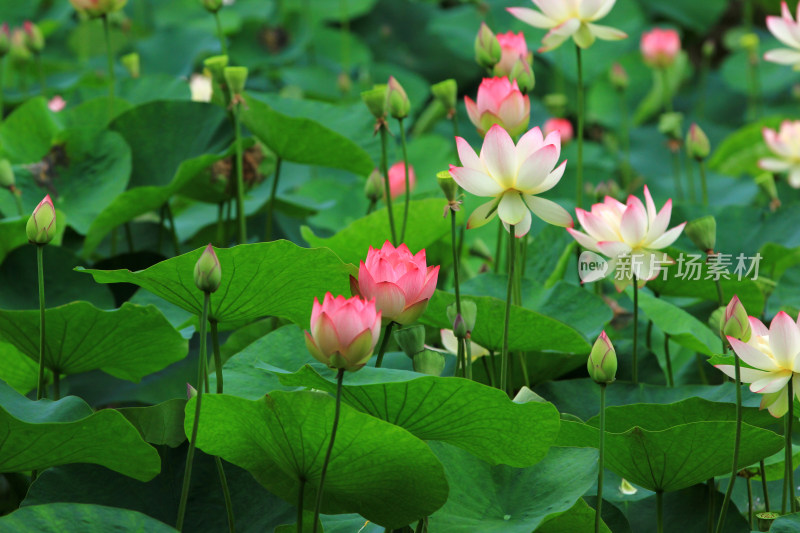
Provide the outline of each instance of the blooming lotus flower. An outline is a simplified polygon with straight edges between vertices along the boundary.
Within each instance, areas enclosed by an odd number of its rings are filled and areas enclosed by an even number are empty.
[[[761,321],[754,317],[748,317],[752,335],[746,343],[731,336],[727,337],[737,356],[750,367],[740,368],[742,382],[749,383],[751,392],[763,394],[760,409],[767,408],[774,417],[782,417],[788,410],[788,382],[792,380],[795,396],[800,397],[800,325],[782,310],[774,318],[768,329]],[[735,367],[731,365],[715,365],[729,377],[735,377]]]
[[[792,65],[795,70],[800,70],[800,4],[798,4],[797,13],[797,21],[793,18],[785,0],[781,5],[781,17],[775,16],[767,16],[766,23],[769,30],[777,39],[791,48],[781,48],[769,51],[764,54],[765,60],[781,64]]]
[[[788,184],[794,188],[800,188],[800,121],[787,121],[782,121],[779,132],[768,128],[762,129],[762,135],[769,149],[778,157],[760,159],[758,163],[760,168],[772,172],[788,172]]]
[[[517,136],[526,131],[530,118],[530,104],[529,97],[521,92],[516,81],[511,81],[506,77],[484,78],[478,89],[477,103],[465,95],[465,104],[469,118],[482,136],[494,125],[498,124],[508,131],[510,135]]]
[[[195,73],[190,76],[189,83],[192,101],[199,102],[210,102],[212,97],[213,87],[211,78],[202,74]]]
[[[511,76],[512,69],[518,60],[528,61],[529,53],[523,32],[515,34],[511,31],[504,34],[497,34],[496,38],[500,45],[502,53],[500,61],[495,65],[494,70],[495,76]]]
[[[388,170],[389,183],[391,199],[393,200],[405,192],[405,165],[402,161],[394,164]],[[416,179],[413,166],[409,165],[409,171],[408,169],[410,193],[415,187]]]
[[[425,310],[436,286],[440,266],[427,266],[424,248],[415,255],[411,253],[406,245],[402,244],[396,248],[387,240],[380,249],[369,248],[366,260],[361,262],[357,281],[351,277],[351,290],[362,297],[375,300],[377,309],[381,311],[384,323],[392,321],[404,325],[414,323]]]
[[[28,220],[26,227],[26,232],[29,242],[39,245],[47,244],[54,238],[56,230],[56,212],[52,201],[49,195],[46,195],[42,201],[37,206]]]
[[[550,30],[542,40],[543,47],[538,51],[542,52],[554,49],[560,45],[571,36],[578,47],[586,48],[592,45],[596,38],[603,40],[618,40],[628,37],[625,33],[612,27],[600,25],[593,23],[608,14],[614,5],[616,0],[533,0],[534,4],[539,8],[541,12],[528,8],[512,7],[506,9],[515,17],[532,26]]]
[[[364,366],[371,356],[380,335],[381,319],[381,312],[376,310],[374,299],[366,301],[356,296],[347,299],[341,295],[334,298],[329,291],[324,298],[322,304],[315,297],[310,322],[310,332],[305,332],[306,347],[313,357],[331,368],[355,371]]]
[[[647,280],[655,278],[662,264],[672,262],[666,254],[658,251],[672,244],[678,237],[685,226],[685,222],[667,231],[670,219],[672,203],[670,198],[658,212],[646,185],[644,191],[646,206],[636,197],[632,195],[628,197],[626,205],[607,195],[603,203],[594,204],[589,212],[576,208],[577,218],[586,233],[570,228],[566,229],[585,249],[605,255],[610,258],[608,272],[612,272],[620,265],[626,265],[626,271],[617,273],[615,284],[620,291],[631,282],[631,274],[635,274],[640,286]]]
[[[70,2],[75,9],[80,12],[84,12],[91,17],[99,17],[119,10],[123,8],[127,2],[127,0],[70,0]]]
[[[680,38],[676,30],[668,29],[662,29],[656,28],[648,32],[643,33],[640,43],[640,49],[644,59],[645,63],[654,68],[665,68],[673,64],[681,48]]]
[[[574,134],[573,128],[571,123],[568,119],[562,118],[551,118],[544,123],[544,134],[547,135],[557,130],[560,134],[561,142],[564,144],[568,143],[573,138]]]
[[[560,155],[560,132],[553,132],[544,139],[540,129],[535,127],[522,136],[516,146],[507,132],[497,124],[487,132],[479,157],[462,137],[456,138],[459,155],[463,167],[450,166],[450,173],[455,181],[468,192],[477,196],[492,197],[492,200],[478,207],[470,216],[467,223],[468,229],[482,226],[498,215],[508,231],[510,225],[515,225],[515,237],[522,237],[529,231],[532,220],[531,211],[547,223],[564,227],[573,225],[572,217],[564,208],[552,201],[535,196],[553,188],[563,176],[566,161],[554,169]]]
[[[457,354],[458,350],[458,340],[452,329],[441,329],[440,333],[442,345],[447,351],[453,354]],[[470,340],[467,340],[470,344],[470,350],[472,361],[474,361],[483,356],[489,355],[489,350],[482,346]]]

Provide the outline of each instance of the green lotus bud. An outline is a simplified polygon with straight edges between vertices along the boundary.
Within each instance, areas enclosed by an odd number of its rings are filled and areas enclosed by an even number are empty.
[[[716,44],[712,39],[708,39],[703,43],[702,48],[702,54],[706,57],[710,57],[714,55],[716,48]]]
[[[757,51],[759,46],[759,38],[757,34],[750,32],[751,33],[746,33],[741,36],[739,42],[743,49],[748,51],[753,52]]]
[[[44,49],[45,43],[44,35],[38,26],[29,21],[24,21],[23,27],[25,34],[25,43],[29,50],[38,55]]]
[[[212,245],[208,244],[196,263],[194,270],[194,277],[195,285],[202,291],[209,293],[213,293],[218,289],[221,282],[221,267]]]
[[[132,78],[139,78],[140,74],[140,58],[139,54],[134,52],[125,55],[120,58],[122,64]]]
[[[685,234],[689,237],[698,249],[705,253],[713,252],[715,244],[716,232],[716,222],[713,216],[709,215],[688,222],[684,229]]]
[[[773,200],[778,200],[778,194],[773,175],[770,173],[762,173],[755,177],[755,181],[758,186]]]
[[[44,199],[40,202],[34,210],[27,223],[26,231],[29,242],[40,245],[44,245],[49,243],[54,238],[56,229],[56,215],[54,206],[49,195],[46,195]]]
[[[390,76],[387,86],[387,102],[386,106],[390,115],[394,118],[399,119],[405,118],[409,114],[410,108],[410,102],[406,93],[398,81],[392,76]]]
[[[474,43],[475,55],[476,62],[482,67],[489,69],[493,68],[500,60],[502,56],[502,49],[495,35],[485,23],[481,23],[479,30]]]
[[[448,79],[431,86],[431,91],[434,96],[448,112],[455,110],[456,106],[458,89],[456,80],[452,79]]]
[[[200,2],[207,11],[211,13],[216,13],[222,8],[223,4],[223,0],[200,0]]]
[[[240,95],[244,90],[248,75],[248,67],[224,67],[224,77],[227,83],[229,89],[232,95]]]
[[[413,359],[415,355],[424,350],[425,334],[425,327],[421,324],[406,326],[394,332],[394,337],[399,346],[408,357]]]
[[[219,83],[223,83],[225,80],[225,70],[228,65],[229,59],[227,55],[219,55],[210,57],[204,60],[204,66],[211,74],[213,79]]]
[[[454,302],[447,307],[446,311],[448,319],[452,326],[453,331],[456,337],[464,337],[470,334],[474,330],[477,314],[477,307],[474,301],[461,299],[461,315],[457,313],[456,303]]]
[[[376,202],[382,198],[384,194],[384,182],[383,177],[379,170],[376,169],[371,172],[366,181],[365,188],[365,196],[372,202]]]
[[[722,330],[724,335],[746,342],[750,339],[751,333],[751,328],[747,312],[738,297],[734,296],[725,309],[724,321]]]
[[[452,177],[449,171],[442,171],[437,173],[437,181],[439,186],[443,191],[448,202],[454,202],[458,192],[459,186]]]
[[[682,113],[676,112],[669,112],[661,115],[659,119],[658,130],[667,137],[674,139],[682,139],[682,123],[683,117]]]
[[[690,128],[686,140],[686,149],[689,156],[701,161],[707,158],[710,152],[710,143],[708,138],[701,128],[695,123],[693,123]]]
[[[535,77],[531,67],[528,61],[522,58],[518,58],[511,70],[510,77],[511,79],[516,81],[521,93],[526,94],[534,88],[535,84]]]
[[[9,189],[15,186],[15,177],[12,166],[8,160],[2,159],[0,162],[0,187],[8,188]]]
[[[0,58],[6,55],[9,51],[11,44],[11,39],[9,27],[7,23],[3,23],[0,27]]]
[[[618,63],[614,63],[611,68],[609,75],[609,80],[613,87],[619,90],[624,90],[628,87],[629,83],[629,77],[622,65]]]
[[[614,347],[604,331],[603,331],[594,344],[591,351],[587,364],[587,369],[591,378],[598,384],[607,384],[614,381],[617,369],[617,359]]]
[[[361,93],[361,97],[374,117],[379,120],[385,118],[387,111],[387,95],[388,89],[387,85],[382,84],[376,85],[371,89]]]
[[[413,360],[413,367],[416,372],[436,376],[440,376],[445,366],[445,358],[443,354],[430,350],[426,349],[414,355]]]

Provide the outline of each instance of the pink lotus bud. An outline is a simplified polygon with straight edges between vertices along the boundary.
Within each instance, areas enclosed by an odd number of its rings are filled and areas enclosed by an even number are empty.
[[[400,119],[404,118],[409,115],[410,107],[410,102],[405,91],[399,82],[391,75],[387,84],[387,101],[386,106],[389,113],[393,118]]]
[[[221,282],[221,267],[212,245],[208,244],[195,265],[194,274],[194,280],[197,288],[204,292],[213,293],[218,289]]]
[[[614,63],[609,73],[609,80],[614,87],[618,90],[623,90],[627,88],[629,84],[629,77],[625,69],[618,63]]]
[[[690,128],[686,140],[686,148],[688,155],[700,161],[701,161],[708,157],[710,150],[710,143],[708,138],[701,128],[695,123],[693,123]]]
[[[724,335],[735,338],[744,342],[748,341],[751,335],[751,327],[748,315],[738,296],[734,296],[725,309],[725,316],[723,326],[723,331]]]
[[[118,11],[124,7],[128,0],[70,0],[71,5],[79,12],[82,12],[93,18],[103,16]]]
[[[10,39],[9,56],[16,65],[21,65],[28,61],[33,57],[31,52],[27,45],[27,38],[25,32],[20,28],[14,28],[11,33]]]
[[[56,229],[56,215],[54,206],[49,195],[46,195],[44,199],[40,202],[34,210],[27,223],[26,231],[29,242],[40,245],[48,244],[54,238]]]
[[[559,131],[562,145],[567,144],[574,136],[573,128],[570,121],[564,118],[551,118],[544,123],[544,134],[546,136],[555,131]]]
[[[187,383],[186,385],[187,399],[191,399],[197,396],[198,392],[191,384]]]
[[[499,78],[484,78],[478,89],[477,103],[468,97],[465,97],[465,103],[470,120],[475,126],[480,134],[484,135],[494,124],[498,124],[512,136],[518,136],[527,130],[530,118],[530,102],[527,95],[523,95],[515,81],[511,81],[506,77]]]
[[[26,38],[26,45],[28,49],[37,54],[41,52],[45,45],[45,41],[44,36],[40,28],[36,25],[29,21],[24,21],[23,28]]]
[[[10,46],[10,32],[9,27],[7,23],[3,23],[0,27],[0,59],[4,56],[9,52]]]
[[[640,43],[640,47],[645,63],[654,68],[664,68],[670,66],[674,61],[681,48],[680,38],[677,32],[671,29],[663,29],[655,28],[649,32],[645,32],[642,36]]]
[[[516,34],[510,31],[504,34],[498,34],[496,38],[500,45],[501,51],[501,58],[494,68],[494,76],[511,76],[511,72],[516,62],[520,59],[527,62],[529,59],[529,53],[523,32]]]
[[[603,331],[597,339],[592,348],[587,364],[587,369],[591,378],[597,383],[602,384],[607,384],[614,381],[618,366],[616,352],[607,334]]]
[[[381,249],[376,250],[370,247],[366,260],[361,262],[357,281],[351,278],[351,289],[362,297],[375,300],[377,308],[382,314],[384,323],[393,321],[403,325],[411,324],[419,318],[425,310],[436,286],[440,266],[427,266],[424,248],[415,255],[411,253],[406,245],[402,244],[396,248],[387,240]]]
[[[405,193],[405,166],[402,161],[394,164],[388,170],[390,193],[392,200]],[[410,193],[415,187],[416,179],[413,166],[409,165],[409,179]]]
[[[59,94],[50,99],[48,103],[48,108],[53,112],[59,112],[63,110],[66,106],[66,102]]]
[[[321,305],[315,297],[310,322],[310,332],[305,332],[307,348],[314,358],[332,368],[354,371],[364,366],[372,354],[380,335],[381,321],[381,312],[376,310],[375,299],[366,301],[357,296],[347,299],[342,295],[335,297],[328,291]]]

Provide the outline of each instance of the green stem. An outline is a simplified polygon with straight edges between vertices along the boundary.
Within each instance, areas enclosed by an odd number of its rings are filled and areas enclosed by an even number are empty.
[[[487,376],[490,388],[495,386],[494,371],[494,367],[491,361],[488,360],[491,356],[485,355],[480,358],[484,367],[484,370]]]
[[[19,216],[22,217],[25,215],[23,206],[21,198],[21,192],[16,189],[12,190],[12,194],[14,197],[18,212]]]
[[[576,207],[582,207],[583,181],[583,156],[585,107],[584,106],[584,90],[581,48],[576,45],[577,71],[577,105],[578,109],[577,128],[577,163],[576,174],[577,178],[576,195]]]
[[[509,393],[509,364],[510,355],[508,345],[509,327],[512,298],[515,258],[515,250],[516,246],[515,239],[515,225],[509,225],[509,248],[508,269],[507,292],[504,320],[503,339],[503,343],[501,357],[501,388],[504,392]]]
[[[659,72],[662,84],[662,93],[664,109],[665,112],[669,113],[673,112],[673,107],[672,100],[671,89],[669,85],[669,81],[666,68],[661,68]]]
[[[224,201],[219,203],[218,204],[217,222],[216,231],[216,236],[217,246],[224,247],[226,243],[224,241]]]
[[[392,208],[392,201],[390,191],[390,186],[388,172],[387,149],[387,126],[381,124],[380,131],[382,152],[381,153],[381,171],[384,177],[385,191],[385,195],[392,242],[395,246],[398,244]]]
[[[243,155],[241,133],[239,113],[239,104],[234,104],[233,116],[234,118],[235,140],[236,146],[236,182],[237,204],[237,214],[239,234],[239,244],[247,244],[247,231],[245,214],[244,195],[243,160]]]
[[[405,191],[405,201],[402,227],[401,232],[400,242],[404,242],[405,234],[410,203],[410,190],[409,167],[407,152],[407,147],[405,129],[403,125],[403,119],[398,119],[404,167]]]
[[[657,490],[656,493],[657,520],[657,533],[663,533],[664,529],[663,524],[663,490]]]
[[[383,339],[380,345],[375,367],[380,368],[386,351],[391,334],[392,329],[395,323],[391,321],[384,327],[384,334]]]
[[[792,452],[792,432],[794,399],[793,380],[790,379],[788,385],[788,412],[786,420],[786,445],[785,460],[787,467],[789,490],[788,496],[789,498],[789,504],[788,506],[789,512],[795,512],[796,508],[793,461]]]
[[[171,235],[173,242],[174,252],[176,256],[180,255],[180,245],[177,234],[177,230],[175,221],[171,207],[168,202],[165,205],[165,211],[168,219],[170,223],[171,231]]]
[[[107,15],[103,15],[102,19],[104,27],[104,32],[106,44],[108,67],[108,71],[109,113],[109,122],[113,119],[114,111],[115,74],[114,69],[114,60],[110,34],[110,23]]]
[[[214,458],[223,493],[223,497],[225,502],[229,533],[235,533],[235,520],[233,510],[232,501],[226,475],[224,469],[222,462],[219,456],[215,456]]]
[[[4,76],[6,64],[4,57],[0,57],[0,122],[3,122],[4,106],[3,92],[4,88]]]
[[[705,166],[704,162],[701,159],[698,163],[700,169],[701,183],[702,195],[703,205],[706,206],[708,205],[708,196],[706,175]]]
[[[752,489],[752,485],[751,478],[747,476],[746,483],[748,502],[748,524],[751,530],[753,529],[753,506]]]
[[[300,481],[300,485],[298,493],[297,508],[297,533],[303,533],[303,524],[304,502],[304,493],[305,485],[306,481],[304,476],[301,476]]]
[[[273,240],[273,228],[274,208],[276,196],[280,175],[282,159],[279,156],[276,161],[276,166],[271,190],[269,202],[267,206],[266,221],[265,242],[269,242]]]
[[[214,361],[215,365],[216,385],[216,391],[219,395],[223,393],[223,377],[221,355],[218,332],[218,321],[211,319],[210,324]]]
[[[494,273],[499,273],[500,266],[502,257],[502,245],[504,238],[503,231],[504,233],[504,227],[502,221],[498,219],[497,241],[496,248],[495,258],[493,267]]]
[[[38,378],[37,387],[37,401],[45,397],[45,382],[44,384],[45,366],[44,360],[45,354],[45,300],[44,283],[43,260],[43,253],[44,245],[37,244],[37,263],[38,285],[39,297],[40,319],[39,358]]]
[[[633,274],[633,340],[632,363],[632,377],[634,385],[638,385],[638,352],[637,354],[638,346],[638,282],[637,277]]]
[[[461,316],[461,301],[460,294],[459,271],[459,261],[456,226],[457,228],[456,212],[452,210],[450,211],[451,217],[451,245],[453,256],[454,287],[457,315]]]
[[[683,190],[681,182],[680,169],[680,149],[678,148],[674,149],[670,148],[672,152],[673,170],[673,179],[676,191],[677,197],[681,200],[683,197]]]
[[[317,533],[320,512],[323,495],[324,483],[328,466],[333,448],[339,420],[343,381],[345,370],[340,368],[337,375],[337,386],[335,412],[332,430],[329,444],[323,464],[322,470],[320,476],[320,481],[317,493],[312,533]]]
[[[135,251],[131,226],[129,222],[124,223],[124,228],[126,236],[126,240],[128,245],[129,253],[134,253]]]
[[[414,533],[425,533],[427,530],[427,517],[426,517],[419,520]]]
[[[739,467],[738,462],[739,458],[742,418],[741,381],[741,371],[739,357],[734,357],[736,395],[736,429],[734,443],[733,461],[731,475],[722,505],[720,515],[717,524],[716,533],[722,533],[724,526],[728,507],[737,477]]]
[[[602,520],[601,516],[602,510],[603,485],[604,471],[604,452],[605,430],[605,410],[606,390],[607,384],[601,382],[600,399],[600,424],[599,429],[600,433],[598,474],[597,491],[597,501],[595,513],[595,533],[599,533]]]
[[[226,41],[218,11],[214,13],[218,36],[220,42],[221,50],[222,55],[228,55],[227,47],[226,45]]]
[[[473,379],[472,370],[472,361],[471,346],[470,341],[467,337],[464,340],[465,351],[466,369],[466,377],[471,380]]]
[[[707,480],[708,494],[708,506],[707,529],[707,533],[713,533],[714,529],[715,503],[715,493],[716,495],[715,479],[712,477]]]
[[[465,345],[463,337],[457,337],[457,359],[456,376],[460,376],[466,378],[466,368],[465,349]]]
[[[667,377],[667,383],[668,387],[674,387],[674,381],[672,365],[669,347],[669,334],[665,333],[664,350],[666,363]]]
[[[770,511],[770,507],[769,496],[766,477],[765,466],[763,458],[759,463],[760,474],[762,482],[762,488],[764,500],[765,507],[765,511],[768,512]]]
[[[627,189],[631,181],[630,148],[630,138],[629,113],[624,90],[619,90],[620,100],[620,111],[621,117],[620,128],[621,142],[624,155],[622,169],[622,184],[623,189]]]
[[[692,159],[687,152],[685,160],[685,170],[687,177],[687,184],[689,191],[689,198],[692,204],[696,203],[697,200],[696,195],[696,190],[695,183],[694,174],[692,166]]]
[[[60,398],[60,371],[57,369],[53,369],[53,400],[57,402]]]
[[[203,382],[206,371],[205,367],[206,357],[206,332],[210,299],[210,293],[204,291],[204,303],[199,327],[200,331],[200,348],[198,366],[197,389],[195,412],[187,455],[185,469],[176,525],[177,531],[182,531],[183,527],[189,491],[200,416],[203,391]]]

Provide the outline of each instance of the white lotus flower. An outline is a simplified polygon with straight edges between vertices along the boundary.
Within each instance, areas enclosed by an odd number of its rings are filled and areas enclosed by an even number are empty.
[[[762,135],[768,147],[777,157],[760,159],[758,163],[760,168],[772,172],[788,172],[788,184],[794,188],[800,188],[800,121],[786,121],[782,122],[779,131],[766,128],[762,128]]]
[[[793,18],[785,0],[781,5],[781,17],[775,16],[767,16],[766,23],[769,30],[777,39],[791,48],[781,48],[768,51],[764,55],[764,59],[771,62],[793,66],[795,70],[800,70],[800,4],[798,4],[797,13],[798,22]]]

